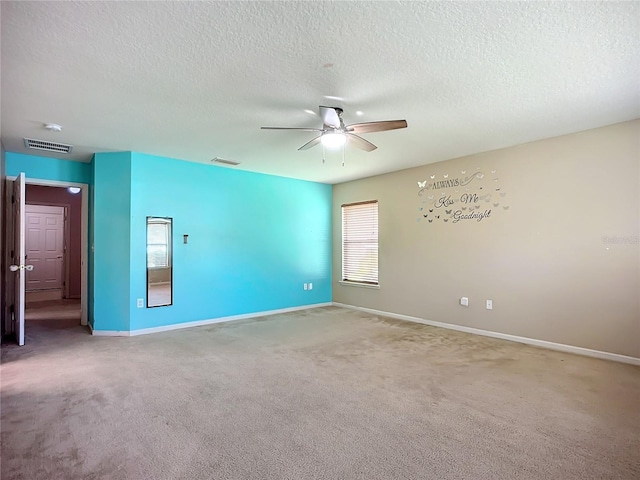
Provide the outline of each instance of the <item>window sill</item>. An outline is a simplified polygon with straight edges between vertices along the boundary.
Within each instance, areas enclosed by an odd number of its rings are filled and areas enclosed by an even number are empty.
[[[338,283],[344,286],[349,286],[365,288],[374,289],[380,289],[380,285],[375,285],[350,281],[339,281]]]

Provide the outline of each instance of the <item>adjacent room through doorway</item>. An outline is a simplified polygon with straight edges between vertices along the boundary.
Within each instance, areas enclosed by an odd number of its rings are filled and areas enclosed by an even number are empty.
[[[50,186],[26,184],[25,235],[27,262],[35,267],[32,271],[27,272],[26,281],[26,293],[25,316],[27,331],[31,327],[60,328],[81,325],[81,302],[82,290],[81,271],[82,261],[81,248],[82,236],[81,232],[82,192],[80,188]]]

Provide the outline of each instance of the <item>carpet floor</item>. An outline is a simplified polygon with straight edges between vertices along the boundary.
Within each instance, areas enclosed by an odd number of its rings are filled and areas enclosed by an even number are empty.
[[[57,480],[92,479],[345,479],[375,479],[636,480],[640,478],[640,367],[578,356],[391,319],[333,306],[246,320],[129,338],[94,337],[77,324],[36,321],[27,323],[26,346],[3,345],[1,371],[1,479]]]

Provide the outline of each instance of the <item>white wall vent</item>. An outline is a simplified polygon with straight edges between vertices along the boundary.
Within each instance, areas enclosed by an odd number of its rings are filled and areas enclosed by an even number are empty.
[[[57,153],[62,153],[67,154],[71,153],[73,146],[71,145],[61,143],[46,141],[27,138],[24,138],[24,143],[26,148],[40,150]]]

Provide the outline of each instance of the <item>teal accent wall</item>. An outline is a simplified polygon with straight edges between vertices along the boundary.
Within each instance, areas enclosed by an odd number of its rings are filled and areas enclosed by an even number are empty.
[[[130,314],[132,330],[322,303],[331,301],[331,185],[260,174],[137,153],[131,153],[131,201]],[[146,216],[173,217],[173,306],[137,309],[136,298],[146,298]],[[303,291],[303,283],[313,282],[313,291]],[[183,244],[183,234],[189,234],[188,244]]]
[[[17,176],[20,172],[24,172],[27,178],[35,179],[73,182],[91,184],[92,172],[92,165],[88,163],[37,156],[11,152],[6,152],[5,160],[6,162],[5,169],[7,176]]]
[[[95,153],[92,165],[94,183],[92,199],[93,208],[91,212],[92,236],[91,261],[93,280],[90,292],[91,297],[89,315],[94,330],[130,331],[130,267],[131,245],[130,241],[131,231],[130,227],[131,195],[131,152],[119,152],[117,153]]]
[[[89,321],[94,330],[125,332],[142,329],[331,302],[331,216],[332,186],[131,152],[95,153],[91,164],[6,152],[6,174],[13,176],[24,170],[28,178],[85,183],[91,184],[89,202]],[[146,306],[146,216],[173,217],[173,306],[137,309],[136,300],[143,297]],[[313,290],[303,290],[303,283],[313,283]],[[189,244],[183,244],[183,234],[189,234]]]

